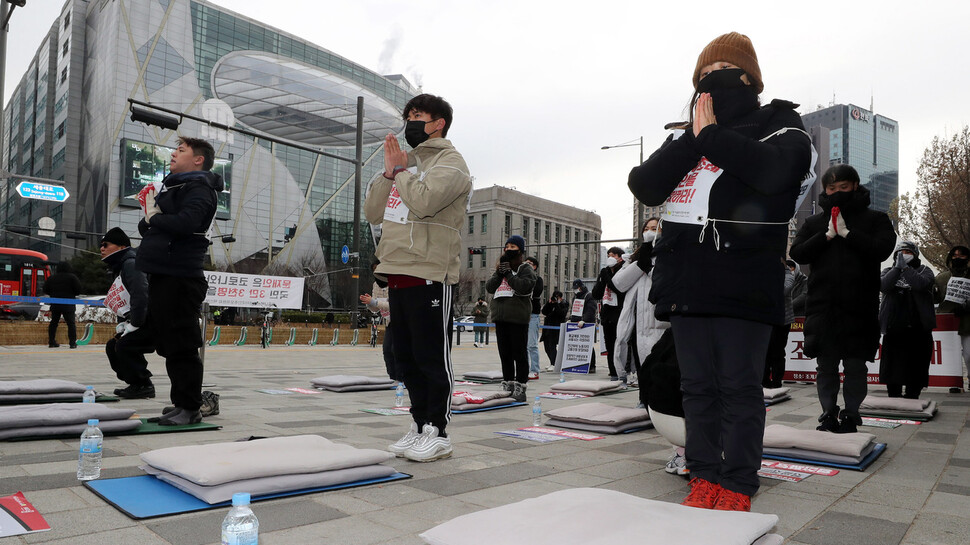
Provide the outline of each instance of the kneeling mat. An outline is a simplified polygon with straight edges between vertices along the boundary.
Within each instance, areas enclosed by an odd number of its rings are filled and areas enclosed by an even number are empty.
[[[779,522],[776,515],[691,508],[672,503],[646,499],[607,489],[578,488],[559,491],[514,503],[461,516],[439,525],[419,535],[430,545],[579,545],[615,545],[641,543],[654,543],[668,545],[751,545],[755,543],[782,543],[771,536],[773,541],[760,541]],[[501,538],[496,538],[496,528],[502,528]]]

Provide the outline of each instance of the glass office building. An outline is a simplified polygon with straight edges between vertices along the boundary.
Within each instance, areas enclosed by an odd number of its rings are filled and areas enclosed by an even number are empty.
[[[819,156],[817,167],[819,176],[830,166],[837,164],[847,164],[857,169],[862,184],[870,190],[873,209],[888,212],[891,202],[898,197],[898,178],[899,127],[896,121],[852,104],[838,104],[803,115],[802,119],[807,131],[811,134]],[[814,191],[805,201],[799,211],[799,217],[811,215],[812,207],[822,187],[817,183]]]
[[[201,0],[67,0],[4,110],[0,166],[12,173],[61,180],[72,196],[62,204],[22,199],[15,193],[16,176],[0,188],[0,209],[5,225],[30,228],[29,237],[5,231],[0,244],[40,250],[56,261],[95,247],[99,233],[118,225],[135,239],[141,212],[134,197],[144,184],[164,178],[178,135],[200,136],[214,143],[217,169],[228,183],[221,197],[209,255],[215,267],[278,274],[318,274],[344,266],[340,256],[343,245],[353,248],[354,163],[240,134],[218,130],[184,118],[176,131],[130,121],[128,98],[251,130],[352,160],[355,155],[357,96],[364,96],[363,189],[383,165],[381,143],[385,134],[402,132],[401,109],[417,91],[402,76],[383,76],[312,43]],[[366,223],[362,224],[361,264],[367,272],[373,246]],[[44,216],[55,219],[57,230],[54,237],[37,236],[37,221]],[[329,301],[330,283],[350,282],[335,272],[318,292]],[[346,306],[339,286],[334,286],[334,304]],[[222,235],[232,235],[236,242],[223,241]]]

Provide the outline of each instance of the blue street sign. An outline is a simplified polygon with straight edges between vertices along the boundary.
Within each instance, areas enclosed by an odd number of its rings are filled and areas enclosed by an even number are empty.
[[[343,264],[347,264],[349,261],[350,253],[349,249],[347,245],[344,245],[341,250],[341,259]]]
[[[25,181],[21,181],[16,187],[16,190],[21,197],[25,198],[59,202],[64,202],[69,198],[69,194],[65,187],[59,186]]]

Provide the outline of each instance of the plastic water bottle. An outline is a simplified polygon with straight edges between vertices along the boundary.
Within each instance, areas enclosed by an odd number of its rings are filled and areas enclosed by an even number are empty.
[[[536,396],[532,408],[533,422],[533,426],[541,426],[541,417],[542,413],[541,402],[541,398],[538,396]]]
[[[86,389],[82,396],[83,403],[95,403],[96,399],[96,392],[94,391],[94,387],[89,385]]]
[[[564,371],[560,373],[560,377],[559,382],[561,383],[565,383],[566,381],[565,375]]]
[[[395,395],[395,407],[398,408],[404,407],[404,387],[403,382],[399,382],[396,388]]]
[[[87,423],[87,427],[81,436],[80,441],[79,457],[77,473],[77,479],[83,481],[96,479],[100,477],[102,458],[103,434],[98,427],[99,419],[89,419]]]
[[[232,499],[232,507],[222,522],[221,539],[222,545],[258,545],[258,520],[249,506],[250,502],[250,493],[234,493]]]

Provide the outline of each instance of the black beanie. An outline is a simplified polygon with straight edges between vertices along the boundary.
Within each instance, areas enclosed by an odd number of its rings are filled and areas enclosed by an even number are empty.
[[[124,246],[128,247],[131,246],[131,241],[124,231],[118,227],[114,227],[105,233],[100,242],[108,242],[120,246]]]

